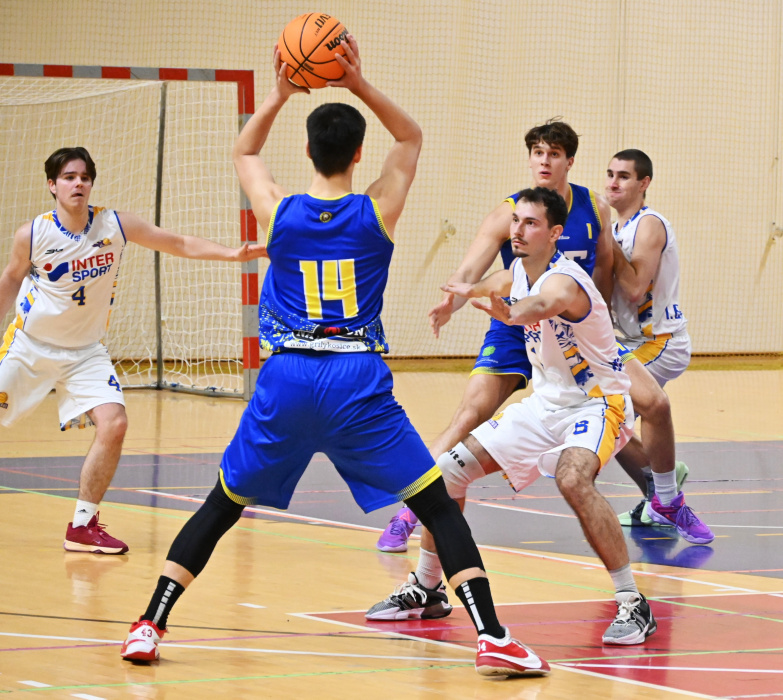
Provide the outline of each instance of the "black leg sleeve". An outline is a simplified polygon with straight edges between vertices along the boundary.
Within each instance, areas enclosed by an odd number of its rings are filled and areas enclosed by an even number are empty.
[[[447,579],[460,571],[475,567],[484,570],[483,562],[468,525],[457,503],[448,495],[443,478],[439,476],[437,480],[415,495],[405,500],[407,505],[434,537],[440,561]]]
[[[220,539],[239,519],[244,507],[234,502],[225,494],[220,480],[210,493],[205,502],[184,526],[171,545],[167,559],[182,566],[195,577],[201,573]]]

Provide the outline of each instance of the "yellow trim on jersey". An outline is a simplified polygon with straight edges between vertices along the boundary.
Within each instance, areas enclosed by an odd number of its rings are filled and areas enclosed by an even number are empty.
[[[233,493],[226,485],[222,468],[219,468],[219,476],[223,490],[228,497],[237,504],[244,506],[249,506],[254,504],[256,500],[255,498],[243,497]]]
[[[599,459],[601,468],[605,465],[613,454],[616,445],[616,441],[620,431],[620,427],[625,421],[625,401],[623,395],[610,395],[605,397],[607,405],[604,414],[605,423],[604,432],[602,436],[596,453]]]
[[[15,321],[10,324],[4,333],[2,346],[0,346],[0,363],[5,358],[18,330],[22,329],[24,325],[24,321],[21,316],[22,315],[17,314]]]
[[[269,224],[267,230],[266,241],[265,245],[268,247],[271,241],[273,233],[273,229],[278,209],[283,200],[282,198],[275,204],[271,213]]]
[[[603,226],[600,214],[597,203],[595,192],[588,190],[590,198],[593,208],[595,214],[599,225],[599,229]]]
[[[384,236],[390,243],[394,244],[393,240],[388,233],[385,226],[380,210],[376,201],[374,198],[370,197],[371,202],[381,231]]]
[[[668,340],[672,338],[672,334],[661,334],[663,335],[653,336],[652,339],[644,343],[634,350],[633,353],[643,364],[647,364],[655,360],[661,355],[665,348]]]
[[[403,501],[417,494],[443,475],[438,465],[434,465],[433,467],[413,483],[396,494],[399,500]]]

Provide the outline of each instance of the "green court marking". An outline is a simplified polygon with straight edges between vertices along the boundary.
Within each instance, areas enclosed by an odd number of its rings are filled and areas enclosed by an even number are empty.
[[[1,692],[37,692],[58,690],[62,691],[147,686],[158,686],[201,683],[217,683],[260,680],[269,680],[339,676],[364,675],[368,674],[406,672],[432,670],[448,670],[461,668],[472,667],[474,662],[468,663],[453,663],[446,665],[431,665],[396,668],[386,668],[344,671],[327,671],[319,672],[280,674],[272,674],[223,678],[189,679],[162,681],[93,684],[62,686],[55,686],[44,688],[28,688],[10,691],[0,691]]]

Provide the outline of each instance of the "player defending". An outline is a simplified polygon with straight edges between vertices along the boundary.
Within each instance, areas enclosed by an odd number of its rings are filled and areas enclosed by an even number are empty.
[[[645,196],[653,175],[652,161],[643,151],[629,148],[614,155],[607,169],[606,197],[618,215],[613,231],[615,285],[612,300],[614,324],[622,342],[648,370],[661,387],[684,372],[690,362],[691,342],[686,328],[687,322],[679,304],[679,262],[676,238],[669,222],[657,212],[645,206]],[[621,523],[630,525],[659,523],[675,526],[682,537],[691,543],[706,544],[714,539],[713,533],[687,506],[674,472],[652,472],[655,492],[650,499],[645,499],[629,514],[621,515]],[[626,451],[625,459],[633,462],[641,450],[641,444]],[[622,464],[636,468],[647,467],[643,456],[640,462]]]
[[[635,584],[622,531],[613,510],[593,485],[597,474],[615,452],[625,444],[633,432],[633,410],[629,395],[630,381],[619,358],[608,308],[586,271],[557,250],[556,242],[566,224],[567,208],[562,197],[547,187],[522,190],[512,216],[511,245],[516,258],[510,269],[497,272],[475,284],[448,283],[443,290],[463,298],[490,297],[490,303],[471,302],[501,323],[522,328],[532,368],[534,393],[520,403],[511,404],[502,413],[483,423],[439,461],[450,496],[463,501],[470,482],[494,472],[503,471],[516,491],[525,488],[542,473],[555,478],[557,486],[577,516],[588,542],[607,568],[616,589],[617,615],[602,637],[605,644],[641,644],[657,627],[648,603]],[[370,619],[395,619],[399,603],[391,597],[367,611]],[[440,584],[439,575],[421,584],[432,588]],[[510,296],[511,306],[500,298]]]
[[[610,209],[605,199],[584,187],[569,182],[568,177],[578,146],[578,136],[571,126],[561,121],[552,120],[528,131],[525,137],[533,183],[556,191],[566,200],[568,215],[563,234],[557,242],[558,250],[579,264],[590,275],[607,304],[611,301],[613,258]],[[431,445],[431,454],[436,458],[465,438],[470,431],[493,416],[514,391],[525,388],[531,375],[522,330],[492,320],[461,400],[448,428]],[[643,450],[639,441],[632,442],[617,458],[646,497],[651,486],[638,464],[651,465],[653,470],[662,473],[675,471],[674,431],[668,397],[641,363],[629,353],[624,359],[632,384],[631,393],[635,409],[642,418]],[[499,252],[507,269],[513,259],[508,233],[518,193],[508,198],[486,217],[459,267],[449,279],[449,283],[476,282],[488,271]],[[412,526],[405,522],[405,512],[398,512],[379,539],[378,548],[384,551],[405,551]],[[446,292],[442,301],[430,310],[430,324],[436,337],[455,311],[464,306],[465,300]],[[431,539],[423,530],[420,564],[428,569],[427,557],[436,562]],[[687,467],[680,462],[677,469],[678,489],[687,477]],[[626,452],[634,454],[626,460]]]
[[[346,72],[343,78],[328,85],[347,88],[377,116],[394,140],[378,178],[363,195],[352,194],[353,168],[361,160],[366,121],[355,108],[342,104],[324,104],[307,117],[308,153],[316,170],[308,194],[288,195],[274,180],[259,154],[277,115],[291,94],[307,91],[288,82],[279,51],[275,50],[276,85],[238,137],[234,150],[234,165],[260,225],[268,230],[267,245],[271,266],[265,278],[259,310],[261,344],[273,353],[261,370],[255,393],[222,460],[219,481],[203,505],[175,539],[149,607],[132,629],[120,652],[124,659],[150,661],[159,657],[157,645],[165,630],[169,611],[183,591],[203,569],[221,536],[237,522],[245,505],[256,503],[286,509],[296,484],[316,451],[326,453],[348,484],[357,503],[367,512],[403,499],[435,536],[447,578],[471,615],[480,637],[475,667],[482,675],[541,675],[549,672],[549,665],[516,640],[498,623],[481,557],[458,505],[449,497],[440,470],[392,395],[392,376],[379,354],[388,350],[380,315],[393,247],[392,238],[416,170],[422,140],[421,129],[411,117],[363,78],[355,38],[348,36],[345,57],[337,57]]]
[[[85,148],[77,147],[57,149],[44,163],[49,188],[57,207],[20,227],[14,237],[10,259],[0,278],[0,318],[15,304],[16,315],[5,335],[0,357],[0,391],[6,397],[0,409],[0,424],[7,427],[39,405],[53,388],[57,391],[61,430],[90,423],[96,426],[96,434],[82,467],[73,522],[68,524],[63,547],[69,551],[120,555],[129,549],[125,543],[109,535],[98,521],[98,508],[116,471],[127,426],[123,395],[106,347],[100,342],[107,328],[122,252],[128,241],[179,257],[242,262],[265,255],[263,246],[248,246],[232,249],[204,239],[176,234],[148,223],[134,214],[88,205],[96,174],[96,166]]]

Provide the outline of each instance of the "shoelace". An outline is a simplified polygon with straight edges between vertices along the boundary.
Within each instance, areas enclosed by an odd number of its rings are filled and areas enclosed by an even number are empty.
[[[408,526],[406,526],[406,522],[401,518],[395,518],[390,527],[390,533],[396,535],[403,534],[407,535],[408,531]]]
[[[418,595],[421,599],[422,604],[426,601],[427,596],[426,592],[416,585],[409,582],[404,582],[396,587],[393,596],[398,596],[411,595],[415,600]]]
[[[689,506],[684,505],[679,508],[676,518],[676,523],[678,527],[687,527],[699,521],[698,519]]]
[[[629,622],[633,613],[641,599],[639,598],[631,598],[630,600],[617,603],[618,607],[618,611],[614,622]]]

